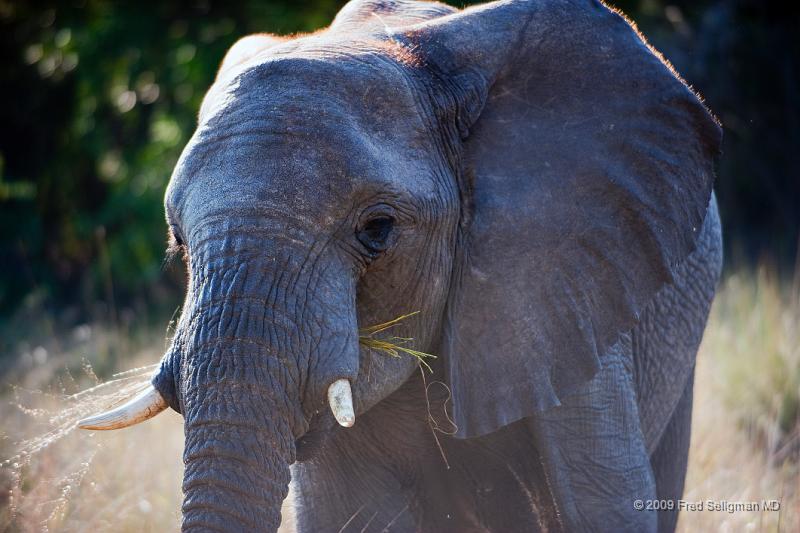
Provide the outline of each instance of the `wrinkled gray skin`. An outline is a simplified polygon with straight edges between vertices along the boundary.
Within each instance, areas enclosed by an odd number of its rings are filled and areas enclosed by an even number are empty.
[[[677,498],[682,494],[688,447],[694,362],[721,265],[720,225],[711,189],[720,128],[694,94],[651,52],[623,19],[596,2],[557,0],[494,4],[461,12],[437,3],[352,1],[325,32],[288,39],[253,35],[232,47],[201,109],[198,129],[178,162],[166,195],[167,222],[187,259],[190,284],[174,342],[152,383],[185,420],[183,530],[270,531],[277,529],[293,463],[300,531],[671,531],[677,515],[634,510],[634,499]],[[412,339],[415,348],[436,354],[435,374],[422,376],[413,357],[393,358],[358,347],[358,329],[414,311],[420,311],[390,333]],[[338,428],[326,404],[326,388],[340,377],[351,380],[357,417],[354,428]]]

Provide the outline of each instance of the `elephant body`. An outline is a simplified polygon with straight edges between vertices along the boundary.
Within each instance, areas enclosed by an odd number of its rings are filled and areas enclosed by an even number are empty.
[[[635,510],[634,500],[679,500],[682,495],[689,449],[694,363],[722,265],[721,228],[715,200],[711,200],[697,247],[680,268],[674,283],[664,287],[648,306],[637,325],[620,340],[605,362],[609,367],[586,386],[586,390],[563,405],[536,417],[516,422],[486,436],[464,440],[448,435],[453,428],[447,417],[448,391],[433,377],[415,374],[398,390],[362,416],[352,430],[338,432],[323,443],[313,443],[316,458],[293,466],[297,520],[300,531],[427,531],[431,532],[592,530],[615,531],[674,530],[678,512]],[[618,411],[616,419],[612,410],[594,420],[578,424],[573,418],[595,416],[598,405],[624,400],[622,391],[610,396],[608,382],[619,384],[619,373],[636,403]],[[629,445],[642,448],[647,461],[640,464],[614,460]],[[597,500],[580,499],[580,485],[598,483],[604,488]],[[563,445],[577,439],[578,450]],[[604,455],[610,459],[607,466],[599,461]],[[567,514],[562,507],[575,506]],[[571,521],[558,520],[559,513]]]
[[[694,360],[721,267],[720,226],[713,194],[713,161],[720,148],[721,128],[699,98],[621,15],[595,0],[511,0],[460,10],[435,2],[353,0],[323,32],[286,38],[262,34],[245,37],[230,49],[200,109],[197,129],[176,166],[164,199],[171,250],[185,257],[188,291],[174,338],[146,394],[111,415],[88,420],[83,427],[111,429],[103,420],[141,421],[169,406],[185,417],[183,531],[276,531],[294,468],[300,531],[670,531],[677,516],[636,510],[633,502],[680,496],[686,469]],[[361,330],[402,316],[407,318],[381,334],[436,356],[431,375],[412,356],[393,357],[360,344]]]

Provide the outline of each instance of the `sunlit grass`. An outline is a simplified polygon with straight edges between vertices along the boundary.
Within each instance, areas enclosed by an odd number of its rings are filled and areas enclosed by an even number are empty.
[[[69,395],[98,385],[91,368],[124,370],[155,363],[164,351],[164,332],[149,332],[150,343],[131,342],[131,334],[87,326],[64,339],[25,339],[29,347],[18,350],[18,363],[4,378],[4,392],[0,402],[0,416],[3,422],[0,440],[0,461],[10,460],[0,468],[0,524],[10,524],[10,531],[175,531],[180,519],[183,437],[181,417],[170,410],[146,423],[114,432],[89,432],[72,429],[77,418],[106,407],[133,392],[147,380],[152,367],[145,367],[77,398]],[[800,531],[797,404],[800,391],[800,284],[781,283],[764,268],[753,272],[742,271],[725,279],[713,309],[697,365],[692,446],[684,500],[760,501],[764,499],[782,499],[782,513],[682,512],[679,527],[680,531]],[[387,342],[396,353],[390,356],[411,355],[403,338],[391,337],[388,330],[409,316],[361,330],[361,342]],[[293,531],[291,512],[286,509],[284,531]],[[135,332],[139,340],[147,335]]]
[[[181,497],[180,488],[182,469],[182,422],[178,415],[170,411],[147,424],[112,432],[89,432],[75,429],[77,420],[128,398],[147,384],[154,367],[150,365],[138,368],[99,386],[88,365],[85,372],[65,370],[68,360],[55,353],[41,366],[49,368],[49,377],[40,369],[32,369],[24,379],[25,385],[13,387],[0,404],[0,416],[3,420],[2,456],[4,461],[0,475],[4,493],[11,493],[0,509],[0,523],[10,525],[10,531],[173,531],[178,529]],[[79,350],[92,359],[98,356],[110,334],[97,331]],[[155,348],[132,354],[125,364],[135,366],[157,360],[160,351]]]
[[[741,502],[781,499],[781,512],[682,512],[679,525],[680,531],[800,531],[800,422],[797,409],[800,390],[800,285],[797,281],[780,283],[768,268],[761,267],[755,272],[743,271],[726,278],[715,301],[697,362],[690,461],[684,501],[723,500]]]
[[[117,333],[94,327],[78,344],[57,343],[66,346],[63,354],[52,354],[31,369],[26,353],[20,359],[21,369],[11,372],[21,385],[10,386],[0,402],[0,417],[3,421],[0,449],[0,521],[2,531],[159,532],[180,530],[183,437],[183,418],[170,409],[145,423],[117,431],[87,431],[76,429],[77,420],[106,409],[134,395],[147,384],[163,351],[163,332],[153,331],[151,347],[138,350],[125,357],[121,351],[109,347],[131,345]],[[90,368],[93,361],[107,362],[110,353],[118,355],[117,367],[134,367],[101,384]],[[282,531],[292,531],[293,518],[287,505]]]

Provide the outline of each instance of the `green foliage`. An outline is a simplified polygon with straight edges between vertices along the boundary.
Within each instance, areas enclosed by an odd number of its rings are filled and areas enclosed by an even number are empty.
[[[181,285],[181,272],[162,273],[165,228],[162,199],[172,168],[195,125],[195,114],[227,48],[241,36],[255,31],[290,32],[312,30],[328,22],[339,8],[339,2],[321,0],[313,2],[244,2],[216,5],[193,2],[140,3],[88,0],[78,7],[56,1],[34,7],[21,3],[0,2],[0,50],[5,59],[0,74],[4,105],[0,135],[0,251],[3,268],[0,278],[0,317],[18,308],[25,295],[39,291],[38,305],[76,304],[81,312],[94,311],[111,318],[116,313],[115,302],[166,300],[172,306],[178,301]]]

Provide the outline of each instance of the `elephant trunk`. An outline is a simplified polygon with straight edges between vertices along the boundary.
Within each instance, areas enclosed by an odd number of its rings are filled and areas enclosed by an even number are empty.
[[[247,379],[229,379],[220,377],[226,372],[224,363],[218,367],[203,365],[194,368],[190,380],[196,390],[187,395],[185,421],[183,531],[217,530],[224,531],[276,531],[279,525],[281,504],[287,495],[290,478],[289,466],[294,460],[294,443],[293,434],[283,413],[286,409],[277,405],[275,398],[286,393],[273,385],[258,385]],[[253,371],[243,370],[245,376]]]
[[[285,260],[274,261],[255,253],[244,261],[241,250],[239,254],[212,254],[191,277],[189,307],[184,311],[173,346],[153,384],[168,404],[183,414],[185,428],[183,530],[276,531],[280,523],[280,510],[290,482],[289,465],[295,461],[295,441],[308,430],[309,419],[322,410],[330,384],[356,376],[358,360],[356,327],[351,286],[307,275],[295,255],[284,250]],[[341,421],[350,422],[352,415],[352,399],[339,393]],[[279,254],[279,246],[272,246],[272,254]]]
[[[227,294],[222,297],[200,299],[194,329],[179,370],[180,407],[184,416],[185,445],[184,456],[185,470],[184,477],[183,530],[275,531],[279,527],[281,505],[288,492],[289,466],[295,459],[294,441],[304,422],[297,384],[299,380],[293,349],[264,332],[274,330],[279,317],[286,317],[285,312],[274,307],[267,310],[260,300]]]

